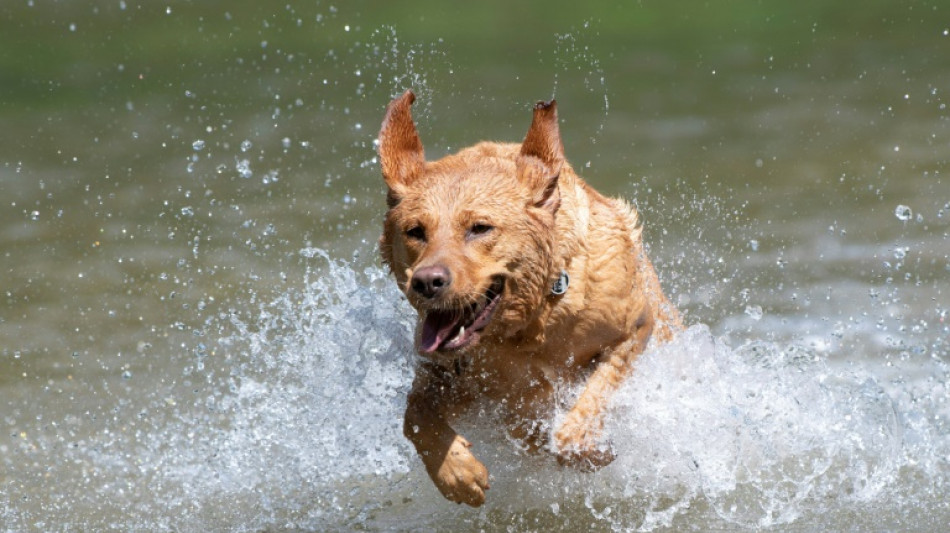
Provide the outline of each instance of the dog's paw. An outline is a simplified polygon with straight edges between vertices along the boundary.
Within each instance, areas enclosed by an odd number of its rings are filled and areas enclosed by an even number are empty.
[[[602,429],[598,427],[593,427],[582,418],[569,414],[566,420],[554,435],[554,446],[558,462],[562,465],[569,466],[588,472],[595,471],[612,462],[616,457],[609,444],[603,441]]]
[[[473,507],[481,506],[485,500],[485,491],[489,489],[488,472],[484,465],[476,459],[469,449],[472,445],[464,438],[456,435],[440,464],[432,465],[436,467],[428,471],[439,491],[448,499],[457,503],[464,503]]]

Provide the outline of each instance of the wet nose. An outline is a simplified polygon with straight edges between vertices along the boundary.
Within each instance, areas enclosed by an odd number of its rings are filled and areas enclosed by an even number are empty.
[[[418,269],[413,273],[411,280],[411,289],[417,293],[428,299],[434,298],[443,292],[451,283],[451,275],[448,269],[440,265],[429,266]]]

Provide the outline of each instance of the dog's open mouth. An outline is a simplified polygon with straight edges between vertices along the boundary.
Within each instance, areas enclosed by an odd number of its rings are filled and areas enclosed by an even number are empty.
[[[505,282],[504,278],[498,277],[478,300],[467,307],[458,309],[433,309],[428,311],[422,326],[419,347],[420,351],[427,354],[439,351],[451,351],[458,350],[473,344],[479,339],[481,332],[489,323],[503,293]]]

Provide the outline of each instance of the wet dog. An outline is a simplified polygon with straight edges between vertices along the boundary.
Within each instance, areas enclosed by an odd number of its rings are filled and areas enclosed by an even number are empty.
[[[565,160],[554,101],[536,103],[532,122],[522,144],[483,142],[436,161],[427,161],[410,110],[415,95],[409,90],[388,105],[378,141],[382,173],[389,192],[380,253],[410,303],[419,313],[415,347],[421,356],[407,404],[403,431],[416,449],[435,485],[448,500],[475,506],[483,504],[489,483],[487,468],[470,452],[471,444],[448,424],[476,402],[489,401],[498,406],[510,433],[531,448],[551,450],[561,463],[592,470],[608,464],[614,457],[603,437],[604,417],[610,397],[630,372],[633,362],[652,338],[665,342],[681,327],[678,313],[664,295],[653,267],[645,254],[637,212],[622,200],[605,198],[585,183]],[[545,429],[556,408],[557,390],[580,385],[580,392],[558,428]]]

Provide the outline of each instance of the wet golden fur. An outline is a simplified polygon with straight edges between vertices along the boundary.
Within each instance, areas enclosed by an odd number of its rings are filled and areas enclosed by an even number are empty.
[[[416,343],[422,356],[407,404],[404,433],[415,446],[433,482],[448,500],[481,506],[489,486],[487,469],[472,455],[470,443],[452,429],[449,423],[478,400],[504,404],[508,431],[534,449],[550,449],[562,463],[588,469],[600,468],[614,458],[602,439],[603,419],[611,394],[629,374],[633,361],[652,338],[665,342],[681,327],[678,313],[664,296],[654,269],[644,252],[637,214],[625,201],[604,197],[587,185],[564,159],[554,102],[536,104],[529,132],[521,144],[484,142],[428,163],[409,111],[415,96],[409,90],[389,104],[379,139],[379,152],[389,203],[380,244],[382,257],[420,317]],[[559,428],[545,432],[537,421],[551,417],[557,385],[582,384],[580,395]],[[571,276],[568,291],[560,296],[550,291],[563,270]]]

